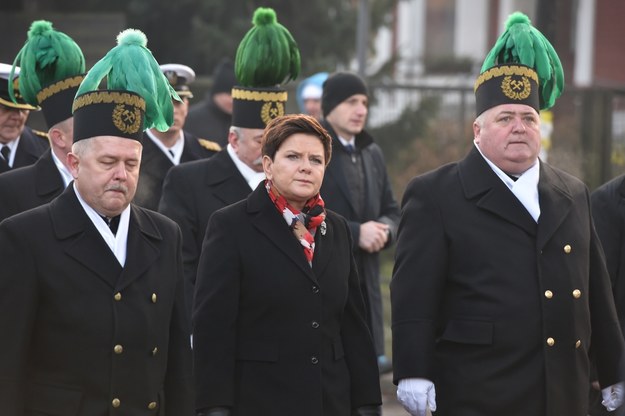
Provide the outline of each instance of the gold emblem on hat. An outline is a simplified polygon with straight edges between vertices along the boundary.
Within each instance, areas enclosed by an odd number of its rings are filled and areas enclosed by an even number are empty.
[[[113,123],[117,129],[121,131],[122,133],[131,134],[138,132],[141,127],[141,113],[139,109],[135,107],[128,108],[123,104],[117,104],[113,110],[112,119]]]
[[[284,109],[284,104],[281,102],[267,102],[262,106],[260,115],[262,120],[266,125],[272,120],[276,118],[285,114]]]
[[[530,96],[531,92],[531,86],[530,82],[527,77],[521,75],[520,79],[512,78],[512,76],[505,76],[501,84],[501,88],[504,95],[509,98],[513,100],[522,100],[526,99]]]

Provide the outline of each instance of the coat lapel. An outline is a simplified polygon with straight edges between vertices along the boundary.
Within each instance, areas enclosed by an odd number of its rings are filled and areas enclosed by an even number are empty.
[[[156,260],[160,255],[160,251],[154,241],[162,241],[162,236],[155,225],[143,210],[131,204],[131,209],[129,227],[127,242],[127,253],[125,266],[121,274],[117,287],[120,290],[129,285],[143,274]]]
[[[256,188],[250,195],[247,200],[248,213],[251,215],[252,224],[274,245],[299,267],[309,279],[316,282],[316,278],[310,266],[307,261],[302,248],[292,232],[288,227],[284,219],[274,206],[267,194],[265,187],[261,185]]]
[[[52,157],[51,150],[47,150],[36,163],[35,170],[35,187],[36,192],[39,197],[46,198],[51,195],[58,195],[64,190],[64,185],[62,177],[56,166]]]
[[[315,276],[322,276],[329,263],[329,261],[332,257],[332,245],[330,242],[334,241],[334,224],[326,218],[325,225],[326,223],[325,234],[321,233],[321,228],[319,227],[315,235],[315,248],[313,260],[313,270]]]
[[[211,158],[209,162],[217,164],[217,169],[210,169],[210,175],[206,175],[205,179],[207,186],[211,188],[212,194],[226,206],[244,199],[252,191],[225,149]]]
[[[467,157],[459,163],[460,176],[465,195],[469,199],[478,198],[476,204],[480,208],[488,211],[515,225],[520,227],[533,236],[536,234],[536,223],[522,204],[511,191],[492,170],[480,154],[474,147]]]
[[[570,212],[572,204],[572,197],[566,185],[561,179],[559,175],[549,166],[541,163],[540,170],[540,178],[538,186],[541,212],[538,224],[538,229],[537,248],[542,248],[560,226]]]
[[[91,272],[114,289],[122,268],[119,263],[81,206],[75,194],[73,186],[70,186],[56,199],[50,203],[50,210],[55,234],[67,254],[79,263],[88,268]]]

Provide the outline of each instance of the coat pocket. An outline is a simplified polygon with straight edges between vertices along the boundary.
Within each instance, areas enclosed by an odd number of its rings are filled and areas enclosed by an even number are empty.
[[[483,345],[491,345],[493,342],[493,335],[494,329],[493,322],[468,320],[449,320],[440,339],[446,341],[468,344]]]
[[[41,383],[31,383],[28,387],[25,402],[26,411],[37,411],[45,414],[57,416],[74,416],[78,414],[81,404],[83,393],[79,388],[66,386],[53,385]]]

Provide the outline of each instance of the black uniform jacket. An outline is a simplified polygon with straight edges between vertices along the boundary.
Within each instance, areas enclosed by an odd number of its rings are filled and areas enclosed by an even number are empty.
[[[166,177],[163,187],[163,192],[159,206],[159,211],[178,223],[182,231],[183,239],[183,255],[188,312],[190,317],[197,267],[203,239],[210,215],[217,210],[247,197],[251,190],[249,186],[233,162],[226,149],[209,159],[182,164],[171,169]]]
[[[71,184],[62,195],[50,203],[6,219],[0,225],[0,325],[5,335],[0,345],[0,408],[5,415],[62,415],[83,416],[106,415],[160,415],[175,416],[192,414],[189,331],[183,303],[180,233],[176,225],[159,214],[131,206],[125,268],[121,266],[80,205]]]
[[[64,189],[64,183],[61,174],[55,164],[49,148],[34,164],[27,166],[11,170],[0,175],[0,217],[0,221],[10,216],[44,204],[50,201],[62,193]]]
[[[312,269],[307,262],[300,244],[268,196],[265,188],[260,186],[245,200],[216,212],[211,218],[206,234],[199,266],[193,313],[194,351],[194,368],[198,408],[221,406],[233,407],[233,415],[312,416],[348,416],[352,408],[381,403],[377,365],[371,338],[364,320],[364,306],[351,250],[351,237],[344,219],[328,210],[325,232],[318,228],[315,238],[316,245]]]
[[[595,350],[599,380],[604,387],[619,381],[618,364],[623,352],[623,342],[617,319],[602,251],[591,219],[589,192],[580,180],[541,162],[538,189],[541,212],[537,223],[474,147],[464,160],[415,178],[408,186],[403,200],[394,274],[391,285],[394,379],[420,377],[432,380],[436,387],[437,415],[585,416],[588,408],[589,370],[589,348]]]
[[[594,219],[598,235],[601,241],[605,254],[608,271],[612,280],[612,287],[615,299],[617,311],[623,333],[625,334],[625,175],[621,175],[600,187],[592,193],[591,198]]]
[[[0,158],[0,173],[2,173],[12,169],[30,165],[36,162],[39,158],[49,147],[49,142],[47,136],[43,133],[39,132],[35,133],[30,127],[25,126],[20,137],[12,167],[10,168],[4,159]]]
[[[139,180],[137,186],[137,190],[133,202],[137,205],[156,211],[161,197],[163,182],[167,173],[174,165],[170,158],[145,134],[142,142],[143,146]],[[220,149],[217,143],[195,137],[185,131],[184,134],[184,145],[180,163],[211,157]]]

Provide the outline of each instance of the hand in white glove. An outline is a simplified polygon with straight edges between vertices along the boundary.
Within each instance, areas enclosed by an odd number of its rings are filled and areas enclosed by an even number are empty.
[[[428,407],[432,412],[436,410],[435,393],[435,386],[430,380],[419,378],[400,379],[398,386],[397,393],[398,400],[409,414],[413,416],[426,416],[426,410]]]
[[[620,382],[601,390],[603,399],[602,403],[606,408],[610,412],[615,410],[623,404],[625,393],[625,382]]]

